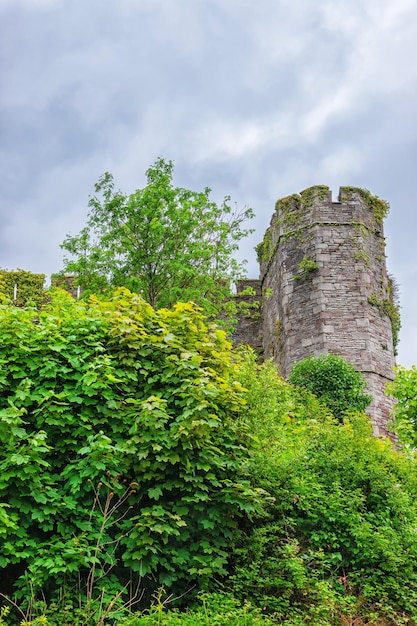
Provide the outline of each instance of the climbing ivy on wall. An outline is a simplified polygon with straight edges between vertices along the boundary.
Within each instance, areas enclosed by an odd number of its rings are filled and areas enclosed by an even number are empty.
[[[277,246],[282,237],[288,236],[286,233],[281,233],[274,245],[272,231],[279,231],[281,226],[288,228],[295,228],[299,220],[298,212],[301,206],[301,197],[298,193],[281,199],[276,202],[274,219],[264,236],[263,241],[256,246],[257,257],[259,263],[268,263],[273,257]],[[277,218],[278,214],[281,217]]]
[[[374,292],[368,299],[369,304],[373,305],[379,310],[381,314],[389,317],[391,323],[394,352],[395,357],[397,354],[397,348],[399,340],[399,332],[401,328],[401,323],[400,306],[391,297],[387,298],[379,298]]]
[[[306,258],[308,257],[304,257],[299,264],[299,270],[300,274],[294,275],[294,280],[304,280],[313,274],[317,270],[320,268],[319,264],[312,259]]]
[[[374,195],[368,190],[364,188],[346,186],[341,188],[341,192],[340,199],[342,202],[350,199],[350,196],[355,193],[359,194],[364,201],[371,212],[377,224],[382,225],[383,221],[388,215],[390,207],[389,203],[379,197]]]
[[[7,298],[13,301],[16,306],[24,306],[29,303],[39,306],[43,303],[45,295],[44,284],[46,275],[33,273],[22,269],[10,270],[0,268],[0,292]],[[17,286],[16,295],[16,299],[14,298],[15,292],[15,286]]]
[[[320,200],[325,200],[329,193],[329,187],[325,185],[317,185],[306,189],[300,193],[300,197],[302,200],[304,206],[311,206],[314,204],[314,200],[317,198]]]

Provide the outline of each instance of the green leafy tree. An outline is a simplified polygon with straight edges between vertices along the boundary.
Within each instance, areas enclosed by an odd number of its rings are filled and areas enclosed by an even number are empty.
[[[313,393],[326,405],[336,418],[341,420],[345,412],[351,410],[363,411],[371,403],[372,397],[364,392],[367,384],[362,374],[358,372],[339,355],[330,353],[324,355],[307,357],[294,365],[290,375],[289,380],[293,385],[302,387]]]
[[[409,369],[399,365],[396,369],[394,381],[387,386],[387,392],[397,400],[394,408],[393,415],[395,423],[395,429],[401,441],[415,449],[417,448],[417,367],[413,366]]]
[[[96,194],[90,199],[87,225],[78,236],[67,236],[61,247],[71,256],[65,259],[65,272],[75,273],[81,286],[91,292],[101,291],[113,286],[124,286],[142,295],[154,308],[169,307],[179,301],[195,301],[210,315],[217,315],[220,306],[230,294],[229,284],[243,275],[243,265],[236,262],[233,256],[239,241],[251,231],[242,225],[253,216],[252,209],[233,210],[227,196],[220,207],[210,199],[210,189],[196,192],[173,186],[173,162],[159,158],[147,171],[147,185],[129,195],[115,190],[113,176],[106,172],[95,186]]]

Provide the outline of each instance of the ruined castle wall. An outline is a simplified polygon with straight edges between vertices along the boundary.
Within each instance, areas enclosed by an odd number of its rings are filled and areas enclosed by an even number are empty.
[[[271,289],[273,296],[264,301],[262,325],[264,357],[274,359],[284,377],[288,376],[294,363],[310,355],[331,352],[340,354],[368,379],[369,391],[375,398],[369,410],[376,434],[385,434],[392,402],[384,393],[385,384],[393,378],[394,357],[391,322],[382,305],[390,300],[390,285],[386,269],[382,220],[377,207],[371,206],[359,191],[341,187],[339,202],[332,202],[331,194],[327,187],[316,187],[277,202],[276,209],[263,242],[258,251],[260,257],[262,289]]]

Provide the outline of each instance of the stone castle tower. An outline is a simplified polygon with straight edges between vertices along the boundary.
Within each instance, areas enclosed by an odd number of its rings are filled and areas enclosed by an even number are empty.
[[[398,308],[394,301],[394,286],[386,270],[383,222],[389,205],[365,190],[349,187],[341,187],[338,202],[333,202],[329,187],[317,186],[278,201],[269,227],[262,242],[257,248],[260,265],[260,280],[242,281],[238,286],[238,293],[250,285],[256,295],[242,297],[262,300],[260,321],[249,317],[241,319],[234,341],[248,343],[262,350],[265,359],[272,358],[277,364],[282,376],[288,377],[293,364],[308,356],[331,352],[341,355],[366,377],[373,401],[368,411],[372,419],[376,436],[388,434],[387,424],[393,401],[384,394],[385,384],[393,379],[395,343],[399,325]]]

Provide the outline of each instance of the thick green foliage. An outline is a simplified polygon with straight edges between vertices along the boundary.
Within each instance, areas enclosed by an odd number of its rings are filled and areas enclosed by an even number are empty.
[[[252,606],[248,601],[242,605],[231,594],[219,593],[210,594],[202,594],[199,598],[199,602],[186,612],[181,612],[174,610],[166,610],[159,596],[150,610],[141,615],[123,619],[119,622],[119,626],[154,626],[158,623],[162,626],[273,626],[275,622],[262,614],[261,610]]]
[[[6,306],[1,310],[0,441],[0,540],[1,592],[17,590],[14,597],[25,613],[23,624],[105,626],[118,623],[122,626],[215,624],[308,626],[415,625],[417,621],[417,466],[413,456],[394,449],[388,440],[374,439],[368,417],[356,411],[346,411],[342,423],[306,389],[294,387],[279,377],[273,362],[258,365],[251,350],[232,356],[223,332],[208,329],[193,304],[156,312],[139,298],[123,290],[110,301],[75,302],[64,294],[55,297],[48,310],[38,313]],[[188,591],[200,579],[210,592],[202,597],[202,606]],[[0,617],[9,626],[19,623],[18,619],[4,613]],[[185,612],[170,609],[177,595]],[[128,609],[146,605],[146,611],[130,615]],[[153,603],[151,592],[162,583],[169,589],[155,593]],[[53,604],[59,588],[62,600]],[[220,584],[224,594],[213,593]],[[48,607],[37,591],[44,592]]]
[[[155,311],[139,297],[121,289],[110,302],[77,302],[63,292],[57,294],[48,307],[35,315],[33,311],[7,306],[0,309],[0,534],[0,591],[15,594],[24,602],[39,590],[51,599],[60,590],[76,589],[90,603],[99,597],[102,605],[116,597],[132,576],[143,577],[149,587],[160,584],[192,587],[198,580],[225,573],[229,545],[240,517],[256,510],[263,496],[246,481],[247,456],[245,432],[232,420],[242,404],[242,388],[235,380],[229,345],[222,331],[209,330],[193,304],[179,304],[172,310]]]
[[[354,367],[346,362],[343,358],[338,355],[330,353],[324,355],[308,357],[295,364],[291,372],[289,379],[293,385],[302,387],[315,394],[326,405],[336,418],[342,419],[345,412],[351,410],[363,411],[371,403],[371,396],[364,393],[367,384],[361,373],[355,371]]]
[[[238,350],[237,361],[239,365],[239,380],[246,390],[245,403],[240,413],[240,417],[248,431],[263,441],[274,441],[278,433],[277,425],[284,425],[296,420],[307,420],[311,422],[333,420],[332,416],[325,404],[321,403],[319,399],[310,392],[302,387],[294,387],[279,376],[276,365],[271,361],[260,364],[257,359],[255,352],[250,348],[244,347]]]
[[[240,598],[248,598],[256,605],[276,613],[276,619],[301,624],[352,624],[355,617],[388,619],[395,616],[395,623],[406,623],[406,619],[417,619],[417,475],[415,463],[393,448],[390,441],[373,438],[370,423],[365,415],[352,412],[343,424],[331,418],[306,396],[294,397],[292,387],[279,378],[271,362],[253,369],[247,360],[242,366],[241,382],[248,388],[248,408],[253,402],[258,408],[254,422],[250,407],[245,417],[260,438],[260,445],[252,454],[252,481],[276,498],[269,508],[269,514],[244,528],[233,554],[235,569],[230,587]]]
[[[45,274],[36,274],[21,269],[15,270],[10,270],[0,269],[0,293],[13,302],[15,292],[14,289],[17,285],[16,299],[13,303],[18,306],[24,306],[30,303],[36,306],[42,305],[45,299],[45,291],[44,287],[45,279]]]
[[[224,593],[201,593],[190,608],[184,611],[169,608],[169,601],[166,605],[166,595],[161,587],[154,595],[154,600],[151,607],[143,612],[132,614],[117,620],[117,626],[258,626],[272,626],[277,622],[263,615],[260,609],[255,607],[248,602],[241,603],[230,594]],[[66,609],[58,611],[53,608],[47,609],[46,614],[29,621],[25,620],[20,622],[20,626],[61,626],[65,625],[78,626],[84,626],[89,623],[99,626],[114,624],[113,620],[107,621],[94,620],[87,623],[85,613],[79,610],[74,610],[70,612]],[[3,607],[0,611],[0,625],[9,626],[8,616],[10,612],[9,607]]]
[[[387,392],[397,400],[394,409],[394,413],[395,427],[401,442],[409,446],[415,451],[417,448],[417,368],[413,365],[409,370],[402,366],[396,368],[394,381],[387,386]]]

